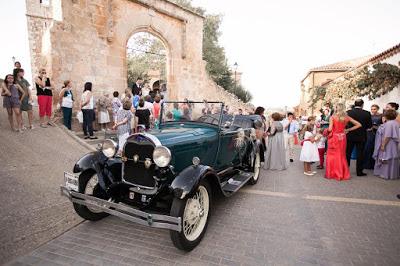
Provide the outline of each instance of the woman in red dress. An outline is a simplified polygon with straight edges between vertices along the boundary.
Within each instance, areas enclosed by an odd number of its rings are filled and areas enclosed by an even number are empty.
[[[325,177],[329,179],[344,180],[350,179],[350,174],[348,164],[346,158],[346,134],[350,131],[352,131],[362,126],[359,122],[348,116],[345,110],[344,104],[337,104],[335,109],[335,114],[330,118],[328,132],[329,132],[328,139],[328,145],[326,163],[326,170]],[[350,122],[353,126],[353,127],[346,129],[346,125]]]

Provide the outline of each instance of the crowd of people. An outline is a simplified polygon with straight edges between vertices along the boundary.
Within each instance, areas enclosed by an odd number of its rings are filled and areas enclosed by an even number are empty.
[[[399,107],[397,103],[391,102],[386,105],[383,113],[379,113],[380,107],[374,103],[371,108],[371,112],[363,110],[364,101],[358,98],[347,112],[344,104],[337,104],[333,110],[328,105],[321,109],[321,116],[318,120],[315,116],[308,117],[306,123],[301,119],[297,120],[293,113],[288,113],[285,118],[279,113],[274,113],[268,118],[264,117],[264,108],[258,107],[255,112],[264,118],[264,136],[268,141],[264,141],[266,150],[264,168],[274,170],[285,170],[288,166],[288,162],[294,162],[295,158],[294,148],[296,144],[302,145],[299,160],[304,163],[304,175],[313,176],[318,172],[313,169],[313,164],[317,164],[316,169],[325,169],[325,177],[329,179],[347,180],[351,177],[349,169],[351,158],[356,159],[356,176],[365,176],[364,168],[373,170],[373,174],[385,179],[400,179],[400,116],[398,112]]]
[[[302,145],[299,160],[303,162],[305,175],[311,176],[317,174],[312,165],[318,162],[317,169],[325,169],[325,178],[343,180],[350,179],[349,166],[352,158],[356,159],[356,176],[365,176],[364,169],[373,170],[374,175],[387,179],[400,179],[399,147],[400,139],[400,117],[398,113],[399,105],[393,102],[387,104],[383,113],[379,113],[380,107],[375,104],[371,106],[370,112],[363,109],[364,102],[360,99],[355,101],[354,105],[347,112],[344,104],[337,104],[333,110],[329,105],[320,110],[321,115],[318,119],[313,116],[308,117],[306,123],[301,119],[296,119],[293,113],[283,114],[276,112],[265,118],[265,108],[259,107],[253,112],[263,118],[262,140],[265,148],[265,169],[278,170],[287,169],[289,163],[295,160],[295,145]],[[132,86],[126,89],[124,94],[120,95],[118,91],[114,91],[112,100],[107,92],[95,101],[92,82],[86,82],[79,103],[78,118],[82,124],[84,138],[96,139],[93,126],[96,118],[101,130],[113,129],[117,131],[121,148],[131,133],[156,127],[161,110],[161,105],[166,95],[166,87],[152,91],[140,76]],[[11,130],[19,132],[33,128],[33,99],[30,84],[25,78],[20,62],[15,62],[13,74],[7,74],[1,84],[1,95],[3,99],[3,106],[7,111]],[[51,121],[55,89],[45,69],[40,69],[38,76],[34,79],[39,113],[40,127],[45,128],[53,125]],[[72,92],[73,83],[67,79],[59,93],[59,105],[62,111],[64,124],[68,129],[72,130],[72,111],[76,100]],[[191,103],[186,98],[183,104],[175,103],[166,115],[166,119],[178,121],[191,120],[193,108]],[[205,101],[201,114],[231,113],[228,106],[221,110]],[[24,124],[23,112],[27,113],[27,128]],[[243,110],[239,108],[237,115],[244,114]]]

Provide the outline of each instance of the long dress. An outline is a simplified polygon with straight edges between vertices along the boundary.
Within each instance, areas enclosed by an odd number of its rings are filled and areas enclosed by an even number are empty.
[[[374,129],[367,131],[367,140],[364,151],[364,169],[374,169],[375,161],[373,158],[374,149],[375,143],[375,138],[377,130],[377,129],[372,128]],[[378,127],[381,125],[382,121],[382,115],[372,115],[371,117],[373,126]]]
[[[286,154],[284,138],[283,131],[283,125],[278,121],[274,121],[271,130],[271,134],[268,138],[268,143],[266,153],[265,165],[265,169],[276,170],[285,170],[287,167]]]
[[[328,145],[326,161],[326,170],[325,177],[329,179],[335,179],[339,181],[344,180],[350,179],[350,174],[348,164],[346,158],[346,140],[345,127],[349,120],[345,119],[344,121],[340,121],[337,117],[333,116],[333,127],[332,131],[328,137]]]
[[[375,144],[375,150],[373,156],[375,160],[374,175],[381,177],[385,179],[400,179],[400,162],[399,164],[400,157],[399,146],[400,136],[400,132],[399,123],[395,120],[389,120],[384,124],[380,126],[377,132]],[[385,138],[389,139],[384,151],[380,150],[381,145]]]

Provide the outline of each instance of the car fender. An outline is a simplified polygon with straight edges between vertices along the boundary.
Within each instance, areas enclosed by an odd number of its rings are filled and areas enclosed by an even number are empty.
[[[98,181],[101,187],[105,190],[107,189],[106,182],[105,178],[106,178],[101,170],[101,166],[99,165],[103,165],[105,161],[105,159],[101,152],[97,151],[95,151],[87,154],[82,157],[78,160],[74,166],[73,171],[73,173],[79,173],[87,171],[87,170],[91,170],[95,171],[98,177]]]
[[[208,166],[202,165],[198,165],[196,166],[192,165],[183,170],[173,181],[170,187],[172,190],[175,197],[182,199],[191,194],[197,187],[202,179],[206,177],[210,173],[214,172],[212,168]]]

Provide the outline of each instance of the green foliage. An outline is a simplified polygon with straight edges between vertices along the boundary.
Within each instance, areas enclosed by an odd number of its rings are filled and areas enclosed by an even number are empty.
[[[211,78],[220,86],[226,90],[234,94],[244,102],[248,102],[252,99],[252,95],[241,85],[238,84],[235,88],[235,82],[232,76],[232,72],[229,67],[227,61],[224,48],[219,45],[219,38],[221,34],[220,27],[222,20],[222,15],[218,15],[206,14],[205,9],[193,7],[191,0],[174,0],[172,1],[188,9],[205,16],[203,32],[203,58],[206,62],[206,69]]]
[[[156,70],[160,71],[162,80],[166,79],[165,75],[166,61],[166,50],[163,44],[159,39],[148,33],[137,33],[129,40],[128,45],[128,56],[127,60],[128,80],[128,86],[131,87],[138,77],[142,77],[145,81],[149,78],[147,74],[152,70]]]
[[[313,108],[320,100],[331,101],[335,101],[340,99],[351,100],[360,97],[367,96],[371,100],[375,99],[391,91],[400,84],[400,68],[394,65],[383,63],[380,63],[373,65],[371,69],[367,66],[363,68],[354,70],[347,73],[342,77],[327,84],[327,87],[316,87],[311,89],[310,108]]]
[[[381,96],[386,94],[391,91],[400,84],[400,68],[394,65],[389,64],[385,63],[380,63],[373,65],[373,70],[369,72],[367,68],[363,68],[365,72],[366,70],[368,74],[365,79],[361,80],[357,85],[357,89],[360,96],[367,96],[371,100],[375,99]]]
[[[311,95],[309,103],[310,104],[309,107],[313,109],[315,108],[316,104],[320,101],[321,101],[325,98],[326,94],[326,88],[321,86],[317,86],[310,89]]]

